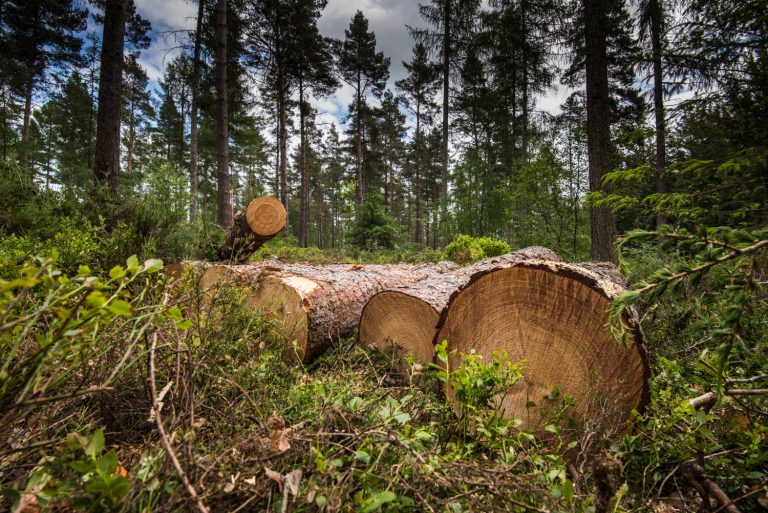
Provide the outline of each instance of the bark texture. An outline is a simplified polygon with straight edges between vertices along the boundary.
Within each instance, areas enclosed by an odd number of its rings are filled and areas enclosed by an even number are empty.
[[[500,400],[505,415],[523,420],[525,426],[533,428],[559,407],[558,401],[570,395],[574,404],[567,410],[575,425],[600,420],[602,430],[621,431],[633,408],[642,409],[649,399],[649,364],[642,331],[635,313],[626,314],[624,320],[632,334],[630,346],[625,348],[611,338],[607,325],[611,301],[626,289],[627,283],[616,267],[608,263],[573,264],[541,260],[527,260],[521,262],[488,267],[471,275],[466,284],[453,293],[440,318],[434,342],[448,340],[448,349],[467,354],[472,349],[489,361],[494,351],[506,351],[511,362],[523,362],[523,380],[512,387]],[[451,389],[446,391],[454,406],[458,407]],[[450,363],[455,370],[460,364],[460,358]],[[556,400],[551,400],[554,389],[560,390]],[[532,401],[537,407],[527,407]]]
[[[97,184],[106,184],[111,195],[117,197],[119,185],[120,153],[120,128],[122,89],[122,75],[124,59],[124,49],[125,27],[127,16],[127,0],[106,0],[101,56],[96,136],[96,148],[94,170],[94,178]]]
[[[233,222],[231,193],[229,171],[228,124],[229,124],[228,109],[227,60],[228,56],[227,43],[227,0],[218,0],[216,11],[216,134],[217,156],[217,223],[224,227],[231,227]]]
[[[602,180],[605,174],[610,171],[610,110],[608,80],[606,0],[584,0],[585,13],[587,136],[590,192],[603,191]],[[615,218],[609,207],[592,207],[590,209],[591,231],[591,259],[597,261],[616,261],[613,247],[616,236]]]
[[[531,259],[560,261],[558,255],[549,249],[541,247],[530,247],[496,257],[487,258],[470,266],[458,269],[451,263],[444,263],[437,266],[421,280],[404,286],[390,288],[375,294],[366,305],[362,313],[358,333],[359,341],[364,347],[385,349],[394,345],[401,349],[400,367],[404,369],[404,357],[411,356],[421,363],[430,363],[434,355],[434,343],[439,317],[447,306],[450,296],[468,282],[474,274],[501,266]]]
[[[234,217],[233,223],[223,244],[219,249],[219,258],[234,263],[246,263],[250,256],[264,244],[285,228],[287,216],[286,210],[278,199],[270,196],[261,196],[253,199],[245,209]]]
[[[246,308],[263,309],[266,314],[275,318],[289,343],[285,356],[287,362],[309,362],[326,350],[334,339],[352,335],[357,327],[363,307],[373,295],[385,289],[420,281],[433,272],[438,264],[354,265],[338,264],[319,266],[296,264],[275,263],[275,267],[263,268],[258,287],[246,303]]]

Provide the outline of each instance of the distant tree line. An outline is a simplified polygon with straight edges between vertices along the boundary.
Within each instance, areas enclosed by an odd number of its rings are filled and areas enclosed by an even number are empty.
[[[0,143],[3,163],[21,172],[32,186],[78,200],[98,198],[106,208],[151,190],[164,190],[168,208],[183,210],[190,223],[232,224],[232,213],[256,194],[275,194],[289,209],[289,229],[302,246],[332,247],[361,238],[360,222],[382,224],[385,245],[403,242],[439,247],[459,233],[500,237],[515,245],[546,244],[570,255],[611,261],[616,231],[683,220],[703,190],[725,191],[712,206],[711,223],[758,224],[766,222],[766,146],[768,110],[768,13],[760,0],[637,0],[632,8],[625,0],[434,0],[418,6],[424,27],[409,27],[414,43],[405,78],[389,83],[391,59],[383,54],[363,12],[355,13],[341,41],[322,36],[317,27],[327,0],[198,0],[195,30],[177,34],[182,53],[167,62],[157,92],[139,62],[140,52],[149,47],[149,25],[131,0],[6,0],[0,4]],[[678,170],[683,163],[729,161],[743,154],[748,178],[728,181],[716,173],[697,182]],[[354,92],[339,134],[334,123],[322,123],[311,99],[332,98],[344,83]],[[650,197],[665,204],[650,213],[638,206],[618,211],[600,199],[628,192],[637,197]],[[558,85],[571,91],[555,116],[541,109],[540,99]],[[604,176],[631,168],[644,178],[632,184],[605,186]],[[88,16],[102,27],[89,32]]]

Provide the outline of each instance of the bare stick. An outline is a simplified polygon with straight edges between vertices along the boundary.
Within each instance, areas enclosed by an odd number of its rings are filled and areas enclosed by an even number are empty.
[[[176,471],[188,495],[200,513],[209,513],[208,509],[203,502],[190,482],[175,453],[163,425],[156,385],[155,356],[155,351],[157,343],[157,329],[150,336],[151,342],[149,350],[149,380],[152,405],[155,412],[155,421],[162,444]],[[164,303],[164,305],[167,299],[167,294]]]

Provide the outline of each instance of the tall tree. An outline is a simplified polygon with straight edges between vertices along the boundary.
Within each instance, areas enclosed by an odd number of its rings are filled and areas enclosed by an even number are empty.
[[[205,0],[198,0],[198,6],[196,26],[194,34],[194,45],[192,61],[191,92],[190,129],[189,166],[190,200],[189,221],[193,224],[197,222],[198,210],[198,116],[200,93],[200,86],[203,20],[205,11]]]
[[[333,62],[329,42],[320,35],[317,26],[317,22],[326,4],[326,0],[312,0],[298,3],[292,14],[293,20],[292,25],[294,30],[293,47],[291,53],[292,61],[290,71],[296,81],[299,95],[300,133],[300,180],[301,184],[299,226],[299,245],[306,247],[308,240],[309,214],[309,164],[306,119],[311,108],[306,98],[310,90],[318,98],[332,93],[339,86],[332,72]]]
[[[127,133],[124,142],[126,149],[126,171],[130,176],[135,170],[135,161],[137,142],[141,128],[149,124],[149,118],[154,117],[155,113],[151,103],[151,95],[147,88],[149,80],[145,70],[141,66],[137,59],[136,54],[132,53],[127,56],[125,65],[123,93],[124,99],[124,109]]]
[[[380,96],[389,77],[389,69],[390,59],[384,57],[383,52],[376,52],[376,38],[374,33],[368,31],[368,21],[361,11],[357,11],[351,21],[349,28],[345,30],[345,39],[340,47],[339,64],[343,79],[355,89],[354,115],[355,131],[355,169],[356,183],[355,202],[357,207],[362,206],[364,193],[363,164],[363,149],[362,145],[363,131],[363,122],[362,117],[366,109],[364,105],[367,92],[369,88],[374,95]]]
[[[422,125],[425,119],[430,119],[435,110],[434,97],[437,91],[438,85],[437,81],[439,69],[436,65],[429,62],[426,48],[421,42],[414,45],[412,61],[402,63],[409,74],[406,78],[396,82],[396,86],[403,92],[406,104],[415,117],[414,148],[414,190],[415,212],[415,241],[419,244],[423,244],[422,181],[421,167],[422,147]]]
[[[588,152],[590,192],[598,192],[603,190],[603,178],[610,169],[611,153],[610,126],[610,105],[608,79],[607,37],[606,33],[607,21],[607,0],[584,0],[586,81],[587,136]],[[605,206],[590,206],[591,230],[591,258],[597,261],[615,261],[614,245],[616,231],[614,215],[610,208]]]
[[[459,55],[462,51],[462,47],[471,31],[472,26],[480,5],[480,0],[431,0],[431,4],[419,5],[419,11],[422,18],[434,27],[434,31],[419,29],[410,29],[416,39],[426,45],[428,50],[438,52],[441,64],[442,80],[442,183],[441,198],[444,218],[448,199],[449,163],[449,132],[450,85],[451,75],[460,65]]]
[[[655,154],[655,165],[657,181],[657,193],[662,194],[667,193],[667,182],[665,174],[666,160],[666,123],[664,103],[663,67],[664,37],[666,21],[664,7],[661,0],[643,0],[639,5],[640,19],[640,33],[641,39],[649,40],[651,48],[651,58],[653,78],[653,100],[654,108],[656,149]],[[659,210],[657,218],[657,225],[662,225],[667,221],[663,210]]]
[[[54,66],[60,70],[79,62],[82,41],[73,34],[86,28],[87,11],[76,7],[70,0],[8,0],[3,7],[3,20],[8,30],[3,39],[8,54],[13,73],[18,79],[17,85],[22,93],[24,104],[21,138],[21,160],[23,165],[27,166],[30,135],[30,119],[35,90],[41,82],[45,82],[46,73]]]
[[[290,99],[294,86],[290,72],[291,60],[295,55],[295,48],[293,44],[294,33],[292,23],[296,20],[292,15],[296,7],[296,1],[274,0],[249,0],[247,17],[251,20],[250,30],[247,36],[250,54],[253,60],[265,70],[265,88],[269,90],[268,96],[274,95],[277,113],[277,178],[279,198],[287,209],[288,195],[287,161],[288,153],[288,115]]]
[[[103,30],[100,63],[99,86],[99,95],[96,130],[96,151],[94,165],[94,180],[97,188],[106,185],[110,195],[114,198],[118,197],[120,164],[120,134],[124,56],[126,37],[135,47],[146,47],[149,43],[146,33],[149,29],[149,23],[136,14],[134,0],[104,0]]]
[[[217,223],[224,227],[232,226],[233,218],[231,190],[229,168],[229,142],[228,128],[229,122],[227,78],[227,19],[228,13],[227,0],[218,0],[216,10],[216,123],[217,165]]]

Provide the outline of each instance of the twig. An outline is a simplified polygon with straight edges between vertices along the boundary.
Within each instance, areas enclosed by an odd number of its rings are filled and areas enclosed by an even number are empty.
[[[734,389],[726,390],[725,393],[726,395],[737,396],[743,396],[764,395],[768,394],[768,388],[764,388],[760,389]]]
[[[151,335],[151,342],[149,350],[149,380],[152,405],[155,412],[155,421],[162,444],[176,471],[188,495],[200,513],[209,513],[208,509],[203,502],[190,482],[175,453],[168,437],[165,431],[160,411],[156,383],[155,358],[155,353],[158,333],[157,329]],[[167,302],[168,297],[166,293],[163,304]]]
[[[703,468],[695,463],[691,468],[694,474],[701,482],[706,489],[721,505],[721,509],[725,509],[729,513],[740,513],[740,510],[736,507],[734,503],[722,489],[719,485],[705,476]]]
[[[680,272],[667,277],[658,282],[649,284],[639,289],[636,289],[635,292],[642,294],[650,291],[664,284],[670,283],[687,276],[707,270],[717,265],[737,258],[743,255],[755,253],[764,247],[768,246],[768,240],[763,240],[745,248],[740,249],[734,248],[734,250],[727,254],[689,270]]]

